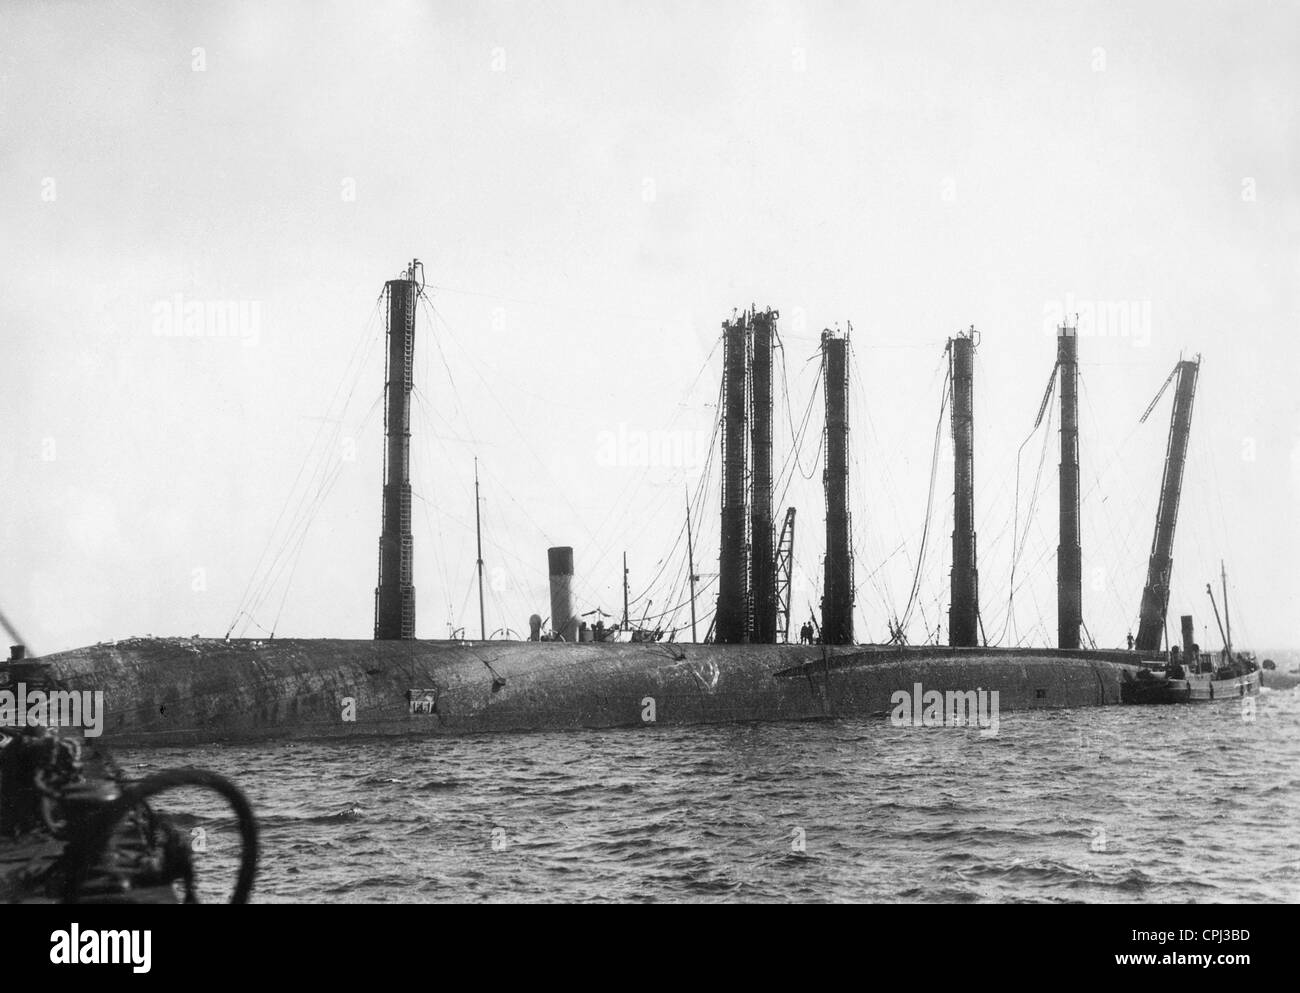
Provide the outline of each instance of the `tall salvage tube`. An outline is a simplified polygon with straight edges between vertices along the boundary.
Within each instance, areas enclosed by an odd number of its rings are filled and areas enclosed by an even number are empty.
[[[723,467],[718,596],[715,623],[715,641],[719,643],[741,643],[748,639],[748,544],[746,508],[746,445],[747,439],[746,336],[743,318],[723,323],[724,356],[722,455]]]
[[[415,592],[413,584],[413,540],[411,528],[411,494],[409,464],[410,404],[416,304],[420,290],[415,281],[413,264],[406,278],[386,282],[388,303],[387,354],[385,392],[385,434],[386,438],[381,536],[379,543],[379,576],[376,590],[374,636],[376,640],[409,639],[415,636]]]
[[[1080,532],[1078,425],[1078,362],[1076,329],[1063,324],[1058,330],[1057,360],[1061,387],[1061,409],[1059,487],[1058,604],[1058,646],[1063,649],[1080,649],[1080,630],[1082,623],[1081,547]]]
[[[848,392],[847,339],[824,330],[822,337],[825,409],[825,460],[824,479],[826,506],[826,552],[824,566],[822,612],[822,639],[825,644],[853,644],[853,569],[850,545],[850,519],[848,503]]]
[[[1173,544],[1179,506],[1195,391],[1199,370],[1199,357],[1194,360],[1181,360],[1177,368],[1177,381],[1154,536],[1149,562],[1147,581],[1142,596],[1138,636],[1134,645],[1138,651],[1153,652],[1160,650],[1168,603]]]
[[[574,570],[573,548],[568,546],[548,548],[548,559],[551,607],[551,630],[557,637],[570,642],[577,641],[579,621],[572,608],[572,582]]]
[[[764,312],[751,314],[751,441],[752,469],[750,493],[750,586],[753,610],[751,640],[760,643],[775,643],[777,623],[776,584],[772,506],[772,419],[774,322],[778,314],[770,309]]]
[[[949,341],[951,372],[951,412],[954,449],[954,522],[949,621],[949,644],[953,647],[972,647],[978,645],[978,580],[974,518],[973,447],[973,361],[975,342],[973,328],[970,335],[959,335]]]

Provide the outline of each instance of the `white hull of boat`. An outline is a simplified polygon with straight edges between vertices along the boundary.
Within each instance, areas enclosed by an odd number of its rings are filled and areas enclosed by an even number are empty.
[[[1206,702],[1244,697],[1258,694],[1260,689],[1260,674],[1257,670],[1246,674],[1229,678],[1216,679],[1208,675],[1201,676],[1193,675],[1184,680],[1170,681],[1176,683],[1186,683],[1188,695],[1187,699],[1192,702]]]

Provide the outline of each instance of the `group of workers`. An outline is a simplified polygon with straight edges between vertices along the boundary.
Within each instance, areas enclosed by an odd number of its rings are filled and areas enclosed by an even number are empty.
[[[802,625],[800,631],[800,644],[816,644],[820,643],[820,635],[813,620],[809,620]]]

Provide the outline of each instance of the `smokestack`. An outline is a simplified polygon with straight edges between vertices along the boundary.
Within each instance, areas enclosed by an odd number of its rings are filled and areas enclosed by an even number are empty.
[[[978,645],[978,576],[973,504],[973,360],[975,342],[973,326],[969,334],[960,334],[949,341],[951,378],[952,431],[954,443],[954,521],[949,628],[949,644],[954,647],[972,647]]]
[[[723,323],[724,357],[722,454],[723,463],[719,587],[715,625],[715,640],[719,643],[740,643],[748,640],[748,542],[746,508],[747,425],[746,352],[745,324],[743,318]]]
[[[850,520],[848,504],[848,396],[847,337],[835,337],[830,330],[822,332],[825,412],[825,461],[824,478],[826,509],[826,540],[822,608],[822,639],[824,644],[853,644],[853,568],[850,545]]]
[[[1194,667],[1197,661],[1194,656],[1193,649],[1194,639],[1193,615],[1182,615],[1180,619],[1184,657],[1184,664]]]
[[[1135,646],[1138,651],[1152,652],[1159,651],[1167,610],[1172,562],[1172,551],[1181,491],[1199,363],[1199,357],[1195,360],[1181,360],[1176,368],[1177,380],[1153,543],[1149,560],[1148,575],[1142,598],[1138,633]]]
[[[1063,649],[1080,649],[1080,630],[1082,623],[1082,610],[1077,393],[1078,383],[1077,329],[1063,324],[1058,331],[1058,365],[1061,387],[1061,408],[1059,490],[1058,603],[1058,646]]]
[[[413,262],[405,278],[386,282],[388,302],[387,355],[385,394],[385,432],[386,436],[382,528],[379,544],[379,579],[375,595],[375,640],[413,639],[415,631],[415,593],[413,583],[413,541],[411,529],[411,496],[409,467],[410,403],[416,303],[420,291],[414,279],[414,271],[417,263]]]
[[[572,608],[573,548],[568,546],[548,548],[548,555],[551,607],[551,627],[554,634],[566,641],[577,641],[579,621]]]
[[[751,314],[751,446],[752,458],[750,528],[751,549],[750,584],[753,609],[751,640],[758,643],[774,643],[776,639],[776,586],[772,505],[772,419],[774,322],[780,314],[770,310]]]

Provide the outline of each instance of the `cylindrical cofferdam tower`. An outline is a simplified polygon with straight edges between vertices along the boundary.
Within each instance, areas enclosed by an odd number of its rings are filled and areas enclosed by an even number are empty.
[[[826,551],[824,565],[822,610],[822,639],[825,644],[840,645],[853,643],[853,567],[850,543],[851,522],[848,501],[848,477],[849,387],[847,358],[848,340],[827,330],[822,335],[825,413],[825,459],[824,480],[826,507]]]
[[[1061,388],[1061,408],[1059,486],[1058,612],[1058,647],[1064,649],[1079,649],[1082,620],[1081,550],[1080,533],[1078,422],[1078,364],[1076,328],[1063,324],[1058,330],[1058,365]]]
[[[579,619],[574,613],[572,605],[572,584],[574,569],[573,548],[568,546],[548,548],[548,564],[551,605],[551,630],[559,639],[571,642],[578,640]]]
[[[742,318],[723,323],[724,358],[722,452],[722,496],[718,594],[715,624],[715,641],[719,643],[740,643],[748,640],[748,548],[746,492],[747,440],[747,374],[745,322]]]
[[[1159,650],[1164,630],[1168,602],[1173,548],[1199,365],[1199,357],[1195,360],[1181,360],[1176,368],[1177,380],[1154,536],[1149,562],[1147,580],[1142,596],[1138,634],[1135,644],[1137,651],[1154,652]]]
[[[752,605],[752,624],[750,640],[759,643],[774,643],[776,639],[776,585],[772,504],[772,467],[773,355],[775,322],[780,314],[770,309],[750,315],[751,381],[751,442],[752,470],[750,492],[750,589]]]
[[[379,577],[375,597],[375,640],[412,639],[415,634],[415,592],[413,584],[413,540],[411,528],[411,494],[409,464],[410,401],[416,305],[422,287],[415,281],[417,261],[412,263],[404,278],[388,281],[385,290],[387,301],[387,354],[385,392],[385,432],[386,438],[383,493],[382,531],[379,543]]]
[[[949,623],[949,645],[955,647],[972,647],[978,645],[978,580],[973,488],[973,364],[976,335],[973,327],[969,334],[961,334],[949,340],[951,395],[951,418],[954,449],[954,522]]]

